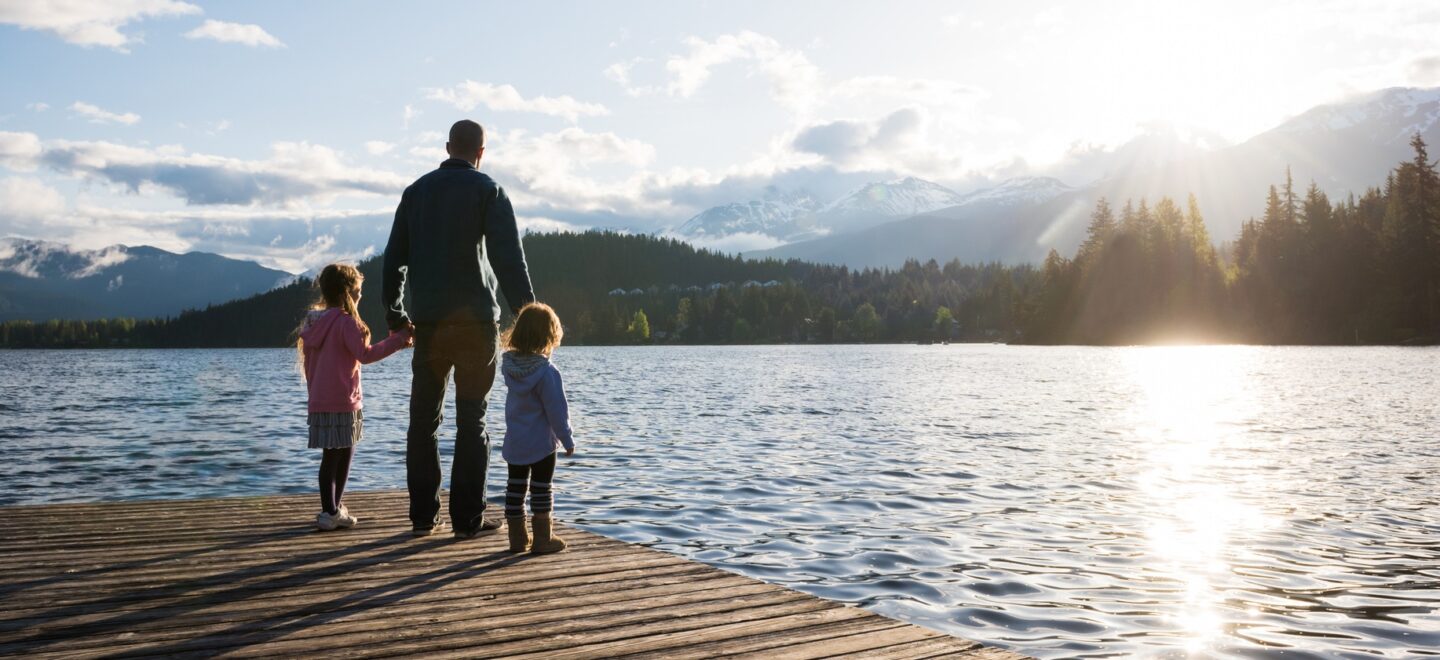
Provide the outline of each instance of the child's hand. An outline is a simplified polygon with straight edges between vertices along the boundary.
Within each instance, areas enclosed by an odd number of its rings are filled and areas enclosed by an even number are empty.
[[[391,336],[398,334],[404,334],[406,338],[404,347],[414,347],[414,325],[407,323],[405,327],[395,330],[390,331]]]

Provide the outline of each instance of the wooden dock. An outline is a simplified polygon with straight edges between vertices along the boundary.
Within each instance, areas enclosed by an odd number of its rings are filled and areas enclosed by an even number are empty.
[[[362,522],[352,530],[313,532],[314,495],[9,507],[0,508],[0,656],[36,657],[225,656],[234,657],[377,656],[590,658],[624,656],[678,658],[728,656],[801,658],[849,655],[882,658],[952,657],[1006,659],[1023,657],[652,550],[569,528],[561,530],[571,549],[553,556],[507,554],[504,534],[461,542],[446,536],[411,538],[404,492],[347,493],[346,502]]]

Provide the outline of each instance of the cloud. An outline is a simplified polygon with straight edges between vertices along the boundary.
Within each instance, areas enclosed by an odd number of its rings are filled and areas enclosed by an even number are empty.
[[[49,109],[49,104],[42,102],[34,102],[26,105],[26,108],[35,112],[43,112]]]
[[[613,63],[601,72],[606,78],[619,84],[629,96],[642,96],[654,94],[664,91],[662,87],[651,85],[636,85],[632,83],[631,72],[637,64],[649,61],[647,58],[637,57],[627,61]]]
[[[1407,74],[1409,79],[1413,84],[1424,85],[1440,84],[1440,55],[1428,55],[1413,59],[1407,66]]]
[[[744,31],[737,34],[723,35],[710,42],[693,36],[684,41],[690,50],[687,54],[671,56],[666,62],[665,68],[671,78],[665,90],[669,95],[684,98],[692,96],[709,80],[712,68],[729,62],[748,61],[770,80],[772,94],[781,104],[794,109],[802,109],[812,104],[819,93],[820,72],[801,51],[785,48],[774,38],[748,31]]]
[[[0,165],[16,171],[29,171],[35,169],[43,149],[41,141],[34,133],[24,133],[0,131]]]
[[[62,173],[95,177],[119,184],[137,194],[145,186],[154,186],[174,194],[189,204],[284,205],[306,200],[327,200],[341,194],[352,193],[397,194],[408,182],[394,173],[350,166],[334,149],[308,143],[279,142],[272,145],[272,156],[265,160],[246,160],[183,152],[168,148],[153,149],[130,147],[108,142],[74,142],[61,140],[49,145],[38,158],[44,164]]]
[[[646,142],[625,138],[609,132],[593,133],[572,127],[560,131],[535,135],[519,130],[497,134],[492,147],[487,150],[482,168],[498,178],[510,193],[519,214],[547,218],[582,226],[629,226],[658,217],[676,214],[671,201],[648,193],[656,186],[657,176],[641,170],[655,158],[655,148]]]
[[[369,154],[377,156],[386,154],[394,149],[396,145],[392,143],[374,140],[364,142],[364,148]]]
[[[530,112],[559,117],[575,123],[581,116],[601,116],[609,114],[609,110],[601,104],[579,101],[567,95],[557,97],[539,96],[526,99],[511,85],[495,85],[467,80],[448,89],[434,88],[426,89],[426,98],[453,104],[457,109],[468,112],[481,104],[494,111]]]
[[[73,44],[84,46],[103,46],[126,52],[125,46],[135,41],[123,32],[119,29],[130,22],[147,18],[198,14],[203,12],[198,6],[175,0],[75,0],[55,1],[33,0],[8,0],[0,3],[0,23],[15,25],[23,29],[48,31]]]
[[[88,118],[93,123],[118,123],[128,125],[134,125],[142,119],[138,114],[128,112],[124,113],[116,113],[108,111],[91,104],[77,101],[70,106],[71,110]]]
[[[66,202],[63,195],[38,179],[30,177],[11,177],[0,180],[0,218],[11,224],[37,223],[64,213],[66,209]]]
[[[200,250],[252,261],[291,272],[299,272],[337,260],[358,259],[375,253],[387,238],[394,208],[336,210],[332,209],[263,210],[238,208],[191,208],[161,211],[125,209],[108,202],[100,204],[79,203],[66,207],[60,195],[37,181],[23,179],[19,185],[0,179],[0,235],[12,233],[84,249],[98,249],[117,244],[150,245],[173,251]],[[31,199],[33,208],[16,210],[5,205],[8,199]]]
[[[264,30],[261,26],[253,24],[245,24],[225,22],[211,19],[207,19],[202,25],[184,34],[187,39],[207,39],[227,43],[237,43],[253,47],[283,48],[284,44],[278,39]]]
[[[959,161],[950,151],[934,143],[930,136],[932,120],[927,111],[917,108],[902,108],[874,120],[837,120],[814,124],[797,131],[792,143],[796,150],[818,156],[843,169],[890,170],[912,173],[933,178],[947,178],[958,173]]]
[[[525,233],[538,233],[577,232],[584,231],[587,227],[545,217],[519,215],[516,219],[518,228]]]
[[[402,115],[402,129],[408,130],[412,120],[422,114],[421,110],[415,108],[409,104],[403,106]]]
[[[848,157],[851,153],[861,150],[871,139],[875,131],[873,127],[864,122],[845,120],[840,120],[807,127],[799,132],[794,140],[794,146],[799,150],[831,158]]]
[[[843,80],[827,87],[832,100],[846,101],[859,98],[872,99],[882,99],[914,105],[923,105],[929,107],[961,107],[970,105],[986,96],[983,90],[974,86],[947,80],[904,78],[892,76],[862,76]]]
[[[977,19],[970,19],[961,13],[945,15],[941,19],[941,23],[947,28],[954,29],[964,27],[968,27],[971,29],[980,29],[985,26],[985,22]]]
[[[698,247],[729,254],[750,252],[770,249],[784,244],[784,242],[774,237],[764,234],[749,232],[741,232],[722,236],[712,237],[705,236],[697,237],[682,236],[671,234],[662,234],[666,237],[688,242]]]

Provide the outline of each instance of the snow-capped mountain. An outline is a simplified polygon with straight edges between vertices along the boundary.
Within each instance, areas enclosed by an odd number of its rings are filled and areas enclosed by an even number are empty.
[[[142,318],[169,315],[267,291],[291,276],[287,273],[248,262],[205,253],[177,254],[151,247],[117,245],[97,250],[79,250],[55,243],[15,238],[0,239],[0,321],[17,319],[44,320],[52,318],[85,319],[120,316]]]
[[[746,233],[763,235],[789,241],[812,232],[814,226],[809,222],[821,205],[805,191],[785,192],[771,186],[766,192],[764,199],[723,205],[710,208],[692,217],[674,231],[689,238],[716,238]]]
[[[819,212],[817,222],[834,233],[841,233],[945,208],[961,203],[965,198],[952,190],[938,184],[913,177],[867,184],[828,204]]]
[[[1440,121],[1440,89],[1387,88],[1344,102],[1317,106],[1276,127],[1270,133],[1285,134],[1363,130],[1377,143],[1407,143],[1414,133],[1426,133]]]
[[[689,219],[674,231],[680,235],[695,239],[712,239],[746,233],[763,235],[782,242],[788,242],[854,230],[955,205],[964,198],[942,185],[912,177],[889,181],[869,183],[827,204],[822,204],[806,191],[787,192],[770,187],[762,200],[733,203],[710,208]]]
[[[1014,206],[1040,204],[1075,189],[1057,179],[1049,177],[1031,177],[1027,176],[1008,179],[997,185],[975,191],[961,196],[960,201],[951,206],[964,206],[982,204],[989,204],[999,206]]]
[[[1052,177],[1027,177],[1008,179],[996,185],[949,198],[950,204],[942,208],[929,209],[873,226],[811,240],[801,241],[766,250],[745,253],[750,258],[791,258],[864,267],[897,267],[910,258],[947,260],[959,258],[968,262],[1003,261],[1014,263],[1030,261],[1050,248],[1026,233],[1036,220],[1047,222],[1059,212],[1075,205],[1075,200],[1088,199],[1089,191],[1074,188]]]

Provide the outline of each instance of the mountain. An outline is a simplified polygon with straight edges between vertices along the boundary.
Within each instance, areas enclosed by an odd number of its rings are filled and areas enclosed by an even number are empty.
[[[953,191],[938,184],[912,177],[889,181],[869,183],[823,206],[806,191],[785,192],[773,187],[767,188],[764,199],[712,207],[691,218],[677,228],[674,232],[689,239],[718,238],[744,233],[759,234],[781,241],[788,242],[850,231],[954,205],[963,198]]]
[[[942,209],[850,232],[746,254],[750,258],[794,258],[812,262],[844,264],[853,267],[897,267],[909,259],[948,261],[956,258],[973,263],[996,261],[1020,263],[1042,259],[1049,248],[1040,246],[1050,239],[1078,245],[1079,238],[1058,234],[1047,235],[1053,217],[1069,217],[1078,208],[1083,219],[1087,194],[1049,177],[1020,177],[958,197],[958,203]]]
[[[773,187],[767,188],[764,199],[746,202],[739,202],[713,207],[694,216],[676,229],[676,233],[689,238],[717,238],[744,233],[759,234],[787,241],[814,234],[811,219],[822,206],[805,191],[785,192]]]
[[[950,208],[987,206],[993,208],[1014,208],[1044,203],[1056,197],[1072,192],[1074,189],[1056,178],[1028,176],[1009,179],[995,186],[978,190],[962,196],[959,202]]]
[[[76,250],[54,243],[14,238],[0,239],[0,320],[44,320],[52,318],[91,319],[106,317],[150,317],[174,315],[185,309],[199,308],[268,291],[291,276],[287,273],[248,262],[205,253],[177,254],[151,247],[118,245],[98,250]]]
[[[963,197],[950,189],[912,176],[885,182],[867,184],[824,207],[818,215],[817,223],[837,234],[880,224],[888,220],[913,216],[962,203]]]
[[[1313,181],[1334,200],[1381,185],[1395,164],[1413,157],[1408,141],[1416,131],[1431,145],[1440,145],[1440,89],[1392,88],[1313,108],[1239,144],[1207,149],[1160,149],[1154,136],[1143,136],[1117,149],[1104,161],[1105,169],[1084,177],[1094,182],[1074,190],[1053,179],[1014,180],[964,196],[960,204],[846,234],[837,234],[752,253],[748,257],[794,258],[859,267],[872,266],[898,267],[908,258],[969,261],[1038,262],[1052,247],[1070,255],[1083,239],[1089,211],[1097,199],[1105,196],[1117,210],[1128,199],[1171,197],[1183,203],[1189,194],[1196,195],[1215,242],[1234,240],[1243,221],[1261,213],[1269,185],[1283,185],[1288,167],[1299,195]],[[1033,188],[1034,196],[1006,194]]]

